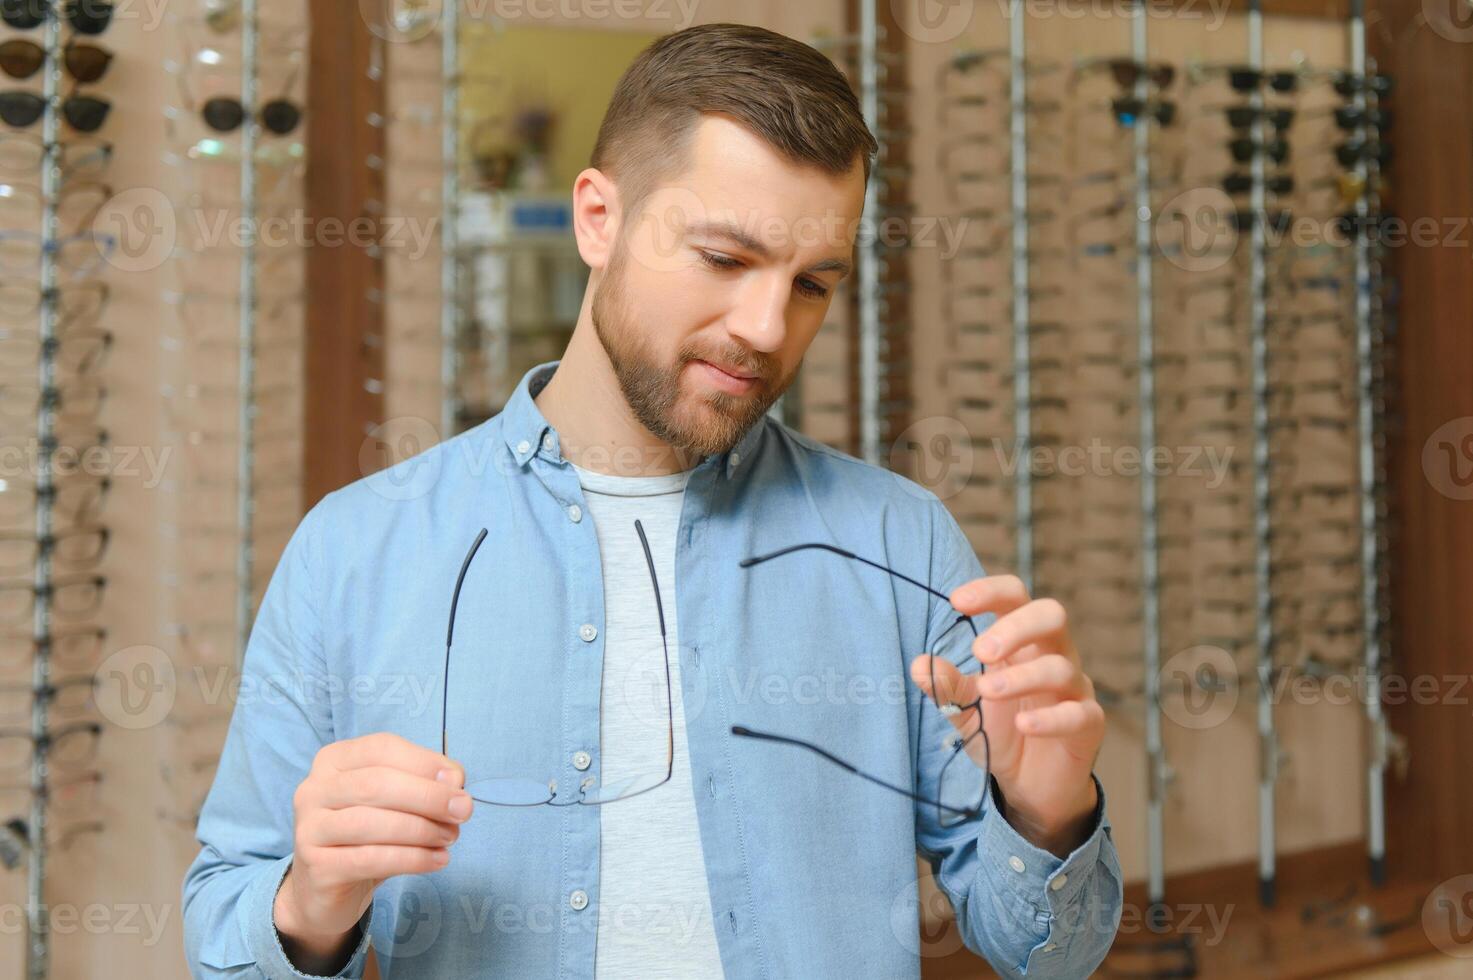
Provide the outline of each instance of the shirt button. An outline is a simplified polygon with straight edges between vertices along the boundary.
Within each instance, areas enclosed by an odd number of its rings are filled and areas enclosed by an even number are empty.
[[[596,639],[598,632],[596,627],[591,624],[584,624],[580,627],[579,634],[580,638],[586,642],[591,642]]]
[[[582,514],[582,510],[580,506],[576,504],[573,504],[568,507],[567,512],[570,519],[576,523],[581,521]]]
[[[525,454],[530,448],[530,444],[527,440],[523,440],[517,444],[517,450],[518,454]]]
[[[554,447],[554,440],[551,434],[545,434],[542,441],[542,447],[549,452],[553,451]]]
[[[1016,872],[1021,873],[1025,871],[1025,864],[1018,856],[1014,855],[1009,858],[1009,866]]]
[[[733,451],[730,457],[730,464],[733,468],[739,465],[741,460],[740,453]]]
[[[585,891],[580,889],[572,892],[569,898],[569,904],[572,909],[576,911],[581,911],[588,905],[588,897]]]
[[[572,760],[574,767],[580,771],[588,769],[591,763],[591,756],[585,751],[580,750],[574,753]]]
[[[1067,874],[1061,873],[1050,883],[1051,890],[1058,891],[1065,887],[1067,880]]]

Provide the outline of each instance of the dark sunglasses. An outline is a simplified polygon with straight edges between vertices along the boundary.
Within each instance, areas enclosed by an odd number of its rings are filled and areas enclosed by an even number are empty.
[[[207,125],[216,132],[227,133],[238,129],[245,120],[245,108],[238,99],[226,96],[218,96],[207,100],[201,110],[201,115]],[[285,98],[277,98],[265,103],[260,110],[260,121],[263,127],[277,135],[288,135],[300,124],[301,110],[296,104]]]
[[[1257,108],[1245,105],[1226,106],[1226,113],[1229,124],[1233,129],[1248,129],[1256,119],[1262,118],[1276,129],[1282,131],[1291,125],[1295,110],[1287,107]]]
[[[0,91],[0,120],[13,127],[24,128],[31,126],[41,117],[46,105],[45,99],[36,93],[22,90]],[[98,130],[104,123],[111,108],[110,101],[84,95],[71,95],[62,102],[62,114],[70,126],[76,131],[89,133]]]
[[[1349,72],[1337,72],[1331,77],[1332,85],[1336,93],[1344,97],[1349,97],[1361,92],[1383,96],[1387,95],[1391,92],[1393,85],[1391,77],[1382,74],[1360,75]]]
[[[1334,150],[1337,160],[1342,167],[1350,168],[1362,161],[1374,160],[1381,168],[1390,164],[1392,157],[1392,145],[1384,142],[1353,139],[1336,146]]]
[[[1090,61],[1079,66],[1079,72],[1095,70],[1107,70],[1120,88],[1131,88],[1143,77],[1155,86],[1163,89],[1170,86],[1175,77],[1175,66],[1169,63],[1161,62],[1144,63],[1125,58],[1109,58],[1096,61]]]
[[[69,42],[63,47],[63,64],[68,74],[77,82],[90,83],[100,80],[107,70],[113,57],[112,51],[87,43]],[[25,79],[35,75],[46,62],[46,50],[35,42],[24,38],[15,38],[0,44],[0,69],[12,78]]]
[[[1239,163],[1249,163],[1255,155],[1262,153],[1277,164],[1284,164],[1289,156],[1289,143],[1281,138],[1272,139],[1263,144],[1259,144],[1247,137],[1232,139],[1228,144],[1228,148],[1234,160]]]
[[[1111,106],[1112,112],[1119,124],[1127,127],[1132,126],[1142,118],[1152,119],[1164,127],[1171,126],[1176,117],[1177,104],[1171,101],[1144,101],[1134,97],[1124,96],[1112,99]]]
[[[63,15],[74,31],[84,34],[95,35],[104,32],[110,24],[115,5],[109,0],[68,0],[63,9]],[[16,29],[25,30],[33,29],[43,24],[51,8],[50,0],[0,0],[0,21]]]
[[[1287,70],[1269,71],[1243,66],[1234,66],[1226,69],[1229,83],[1234,90],[1241,92],[1249,92],[1265,84],[1277,92],[1286,93],[1295,91],[1298,86],[1298,76],[1296,72]]]
[[[1231,196],[1249,192],[1252,187],[1252,174],[1234,172],[1226,175],[1222,180],[1222,188]],[[1270,194],[1285,195],[1292,193],[1294,186],[1294,180],[1291,174],[1281,173],[1267,176],[1264,181],[1265,188]]]

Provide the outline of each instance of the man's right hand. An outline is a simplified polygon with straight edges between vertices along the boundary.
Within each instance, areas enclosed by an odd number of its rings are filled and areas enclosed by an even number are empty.
[[[294,796],[295,825],[293,861],[274,903],[274,922],[290,960],[304,972],[330,975],[340,971],[356,942],[355,927],[372,900],[375,887],[390,876],[434,872],[449,863],[448,846],[458,838],[461,823],[471,815],[472,799],[463,789],[464,769],[447,757],[389,733],[378,733],[324,745]]]

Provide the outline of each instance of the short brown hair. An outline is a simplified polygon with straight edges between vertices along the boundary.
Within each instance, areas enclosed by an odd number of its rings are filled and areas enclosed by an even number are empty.
[[[615,177],[628,210],[636,207],[663,177],[687,164],[692,133],[702,113],[728,114],[794,162],[811,164],[836,177],[848,173],[859,155],[867,182],[878,144],[865,122],[856,95],[836,65],[817,49],[774,31],[747,25],[721,23],[691,27],[660,38],[644,49],[621,77],[602,121],[590,165]]]

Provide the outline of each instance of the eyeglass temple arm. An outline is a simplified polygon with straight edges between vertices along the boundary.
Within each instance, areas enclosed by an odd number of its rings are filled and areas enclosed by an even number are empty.
[[[932,595],[950,603],[950,597],[926,584],[888,567],[833,545],[816,542],[793,545],[764,555],[754,556],[742,559],[738,563],[739,567],[746,568],[789,553],[805,549],[817,549],[826,550],[844,557],[856,560],[904,580],[923,589]]]
[[[466,554],[453,591],[447,626],[443,692],[442,697],[442,754],[448,755],[447,747],[448,709],[448,675],[455,617],[460,592],[470,564],[487,535],[488,531],[483,526]]]
[[[936,806],[966,818],[974,818],[980,815],[980,809],[953,807],[928,797],[922,796],[908,789],[893,784],[865,772],[816,745],[799,739],[753,730],[741,725],[732,725],[730,731],[735,735],[785,743],[809,749],[836,765],[866,780],[898,793],[918,802]]]
[[[650,547],[641,520],[635,519],[634,525],[643,548],[651,578],[653,590],[655,595],[665,661],[665,673],[667,684],[667,692],[672,692],[669,663],[668,644],[661,596]],[[667,780],[673,772],[673,692],[667,699],[667,719],[669,723],[667,730]]]

